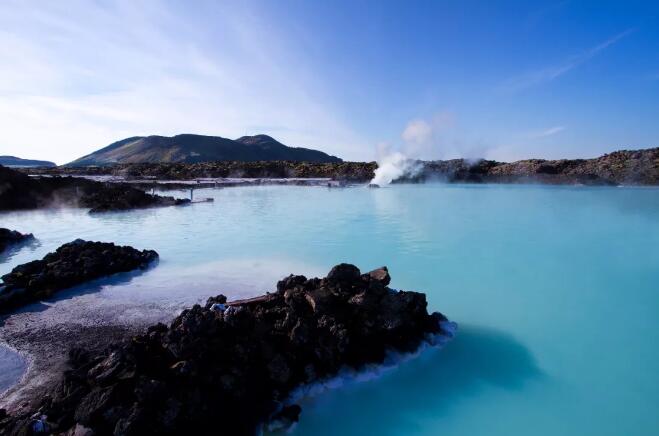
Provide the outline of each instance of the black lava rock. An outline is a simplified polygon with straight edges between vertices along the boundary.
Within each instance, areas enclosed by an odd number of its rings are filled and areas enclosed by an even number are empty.
[[[125,272],[140,268],[145,268],[152,262],[158,258],[158,254],[152,250],[145,250],[141,251],[128,246],[117,246],[112,243],[90,242],[79,239],[63,245],[54,252],[48,254],[41,260],[37,260],[17,266],[9,273],[1,277],[5,285],[0,285],[0,313],[7,312],[23,305],[49,297],[57,291],[77,285],[87,281],[120,272]]]
[[[128,341],[116,344],[99,353],[72,352],[69,370],[59,386],[33,410],[0,422],[0,433],[21,433],[32,424],[31,417],[38,411],[51,432],[70,434],[77,429],[89,429],[98,435],[185,434],[255,435],[264,424],[271,428],[282,428],[297,421],[301,410],[299,406],[285,404],[294,388],[334,376],[344,367],[359,369],[368,364],[382,363],[388,350],[404,352],[416,350],[428,334],[442,333],[440,322],[447,319],[439,313],[427,314],[425,294],[397,291],[386,287],[387,277],[386,270],[362,275],[353,265],[337,265],[325,279],[307,279],[302,276],[291,276],[279,282],[276,292],[252,299],[230,302],[223,296],[211,298],[204,307],[197,305],[184,311],[168,326],[158,324]]]
[[[0,254],[7,248],[11,245],[30,240],[35,238],[32,234],[23,234],[17,231],[10,230],[5,228],[0,228]]]
[[[79,177],[31,177],[0,165],[0,210],[13,210],[55,207],[81,207],[90,208],[91,213],[140,208],[146,208],[188,204],[190,200],[148,194],[139,189],[121,184],[103,183]]]

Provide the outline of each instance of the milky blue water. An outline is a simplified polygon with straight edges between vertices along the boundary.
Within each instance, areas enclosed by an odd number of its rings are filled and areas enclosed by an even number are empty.
[[[161,264],[142,275],[91,289],[90,294],[65,299],[44,312],[70,307],[92,295],[99,300],[182,307],[221,291],[235,297],[273,289],[275,277],[294,272],[322,275],[338,262],[356,263],[363,271],[387,264],[393,277],[392,287],[426,292],[431,310],[439,310],[461,325],[457,338],[442,350],[429,352],[374,381],[350,385],[305,401],[303,415],[294,434],[307,435],[659,435],[659,189],[474,185],[470,186],[436,184],[367,189],[363,188],[256,187],[198,191],[196,197],[213,196],[215,203],[93,216],[77,210],[0,214],[0,226],[36,233],[39,243],[10,254],[0,266],[0,274],[77,237],[111,241],[159,251]]]

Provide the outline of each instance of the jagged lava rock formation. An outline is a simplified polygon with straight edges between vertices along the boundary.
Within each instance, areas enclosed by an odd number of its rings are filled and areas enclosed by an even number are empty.
[[[30,240],[35,238],[32,234],[23,234],[19,232],[4,228],[0,228],[0,254],[7,248],[11,245]]]
[[[169,196],[151,195],[139,189],[121,184],[102,184],[104,188],[91,191],[80,198],[79,206],[90,208],[90,213],[94,213],[147,208],[184,205],[190,203],[190,199],[179,199]]]
[[[91,212],[97,212],[178,205],[190,203],[189,199],[178,199],[148,194],[141,190],[131,187],[118,184],[108,184],[76,177],[32,177],[5,167],[0,166],[0,210],[16,210],[66,206],[67,207],[89,207]]]
[[[419,162],[420,171],[402,178],[397,182],[420,182],[437,180],[449,182],[494,183],[534,183],[557,184],[610,185],[659,185],[659,147],[641,150],[618,151],[591,159],[568,159],[554,160],[532,159],[506,163],[487,160],[468,161],[464,159],[458,159],[442,161]]]
[[[5,313],[29,303],[52,296],[55,292],[95,279],[116,273],[129,271],[140,268],[145,268],[152,262],[158,258],[158,254],[152,250],[138,250],[128,246],[118,246],[112,243],[94,242],[84,241],[80,239],[60,246],[55,252],[48,254],[42,259],[17,266],[9,273],[1,277],[4,283],[0,288],[0,313]]]
[[[376,162],[343,162],[327,163],[284,161],[261,161],[255,162],[233,161],[214,161],[212,162],[186,163],[152,163],[118,164],[103,166],[93,166],[44,168],[25,170],[32,174],[55,175],[61,175],[65,174],[94,176],[105,175],[124,177],[129,180],[134,179],[151,178],[161,180],[191,180],[197,178],[326,178],[345,181],[360,182],[370,180],[377,166]]]
[[[382,363],[388,351],[412,352],[433,335],[454,333],[450,323],[439,313],[428,314],[425,294],[388,289],[389,277],[386,267],[364,275],[354,265],[342,264],[333,268],[324,280],[291,275],[278,283],[276,292],[252,299],[228,303],[223,295],[209,299],[204,307],[197,305],[181,313],[169,326],[158,324],[143,334],[96,354],[74,349],[71,353],[71,369],[60,386],[34,410],[0,421],[0,430],[8,434],[25,434],[36,428],[52,433],[92,432],[99,435],[199,434],[253,435],[270,419],[296,421],[301,408],[286,403],[289,394],[297,387],[332,377],[345,367],[362,368],[368,364]]]

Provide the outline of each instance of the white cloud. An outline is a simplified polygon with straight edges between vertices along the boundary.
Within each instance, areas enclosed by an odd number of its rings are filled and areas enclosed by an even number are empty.
[[[412,158],[429,159],[444,158],[448,156],[453,156],[457,148],[463,149],[458,144],[455,134],[456,121],[453,113],[448,111],[441,111],[430,117],[413,119],[407,123],[401,135],[404,144],[401,149],[405,155]]]
[[[426,121],[422,119],[419,119],[408,122],[401,136],[404,141],[410,143],[422,144],[426,143],[432,139],[433,133],[433,127]]]
[[[428,119],[419,118],[409,121],[401,134],[401,138],[408,144],[425,145],[431,143],[436,142],[441,134],[454,127],[455,123],[455,116],[450,112],[444,111],[436,114],[432,117]]]
[[[253,11],[236,6],[213,4],[203,7],[174,9],[173,3],[118,1],[103,6],[88,2],[63,1],[41,3],[7,2],[0,10],[0,56],[3,60],[0,70],[0,153],[67,162],[116,140],[135,135],[193,133],[238,137],[246,134],[269,133],[288,145],[318,148],[345,158],[364,159],[369,157],[363,140],[340,117],[321,79],[306,73],[305,59],[293,56],[287,40]],[[267,131],[257,130],[256,126],[269,126]]]
[[[490,126],[490,130],[483,131],[473,126],[459,126],[453,113],[445,111],[428,118],[420,118],[409,121],[401,134],[404,144],[399,149],[406,157],[425,160],[462,158],[469,159],[477,159],[482,158],[509,161],[527,157],[537,151],[529,147],[530,140],[538,140],[555,136],[565,131],[567,127],[562,125],[558,125],[536,130],[529,130],[515,133],[507,126]],[[390,156],[395,152],[389,147],[378,156]]]

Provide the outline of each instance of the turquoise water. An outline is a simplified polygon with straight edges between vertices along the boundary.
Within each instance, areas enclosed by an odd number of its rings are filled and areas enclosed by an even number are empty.
[[[427,292],[430,309],[441,311],[461,325],[457,338],[443,350],[433,350],[374,381],[349,385],[305,401],[303,416],[294,434],[333,435],[656,435],[659,429],[659,189],[473,185],[436,185],[397,186],[378,189],[354,188],[256,187],[198,191],[195,197],[212,196],[216,202],[183,207],[91,216],[76,210],[0,214],[1,226],[35,233],[40,243],[21,249],[0,264],[0,274],[78,237],[156,249],[162,257],[159,266],[143,274],[115,283],[97,285],[86,295],[65,299],[46,311],[70,307],[85,298],[157,305],[173,310],[220,292],[236,297],[273,289],[276,277],[293,272],[324,275],[334,263],[348,261],[366,270],[387,264],[393,277],[392,287]]]

